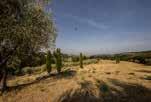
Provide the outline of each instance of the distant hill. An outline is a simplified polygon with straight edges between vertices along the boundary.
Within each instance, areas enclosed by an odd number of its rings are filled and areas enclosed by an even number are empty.
[[[98,55],[94,55],[89,58],[98,58],[111,60],[115,60],[117,57],[121,59],[119,60],[128,61],[139,63],[146,64],[147,65],[151,65],[151,51],[141,51],[139,52],[127,52],[116,54],[112,54]]]
[[[123,55],[134,56],[138,56],[151,57],[151,51],[141,51],[139,52],[128,52],[117,54],[119,55]]]

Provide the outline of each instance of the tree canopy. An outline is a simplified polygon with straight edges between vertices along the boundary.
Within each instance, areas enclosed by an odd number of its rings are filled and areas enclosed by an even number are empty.
[[[45,12],[44,7],[42,7],[47,0],[2,0],[4,1],[0,1],[0,70],[2,73],[13,60],[16,56],[17,57],[22,60],[28,56],[32,56],[32,53],[37,52],[44,48],[46,48],[51,45],[50,44],[54,45],[53,42],[49,43],[52,38],[54,42],[55,41],[56,33],[56,31],[52,17],[52,15]]]

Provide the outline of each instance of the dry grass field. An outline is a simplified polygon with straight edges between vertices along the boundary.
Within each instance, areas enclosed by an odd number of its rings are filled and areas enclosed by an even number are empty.
[[[121,61],[121,63],[115,65],[115,61],[103,60],[102,60],[95,64],[93,64],[85,65],[83,69],[78,68],[80,67],[75,66],[67,68],[66,67],[60,75],[59,75],[54,71],[49,77],[46,72],[39,74],[30,75],[26,75],[21,77],[17,77],[9,80],[8,85],[10,86],[9,90],[0,96],[0,102],[151,102],[151,66],[146,66],[139,64],[128,62]]]

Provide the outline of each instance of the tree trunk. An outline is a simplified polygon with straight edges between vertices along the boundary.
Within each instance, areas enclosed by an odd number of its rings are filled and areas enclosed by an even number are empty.
[[[1,76],[0,85],[0,89],[2,92],[6,90],[7,88],[7,73],[8,75],[7,70],[5,67],[4,69]]]
[[[2,79],[2,75],[3,77],[1,70],[0,73],[0,83]]]

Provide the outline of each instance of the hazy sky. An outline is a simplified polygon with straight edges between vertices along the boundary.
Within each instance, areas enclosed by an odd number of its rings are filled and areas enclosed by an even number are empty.
[[[89,54],[108,53],[113,53],[131,51],[147,50],[151,50],[151,0],[53,0],[52,4],[51,6],[58,31],[58,35],[56,43],[56,46],[60,48],[65,52],[74,53],[84,52]]]

